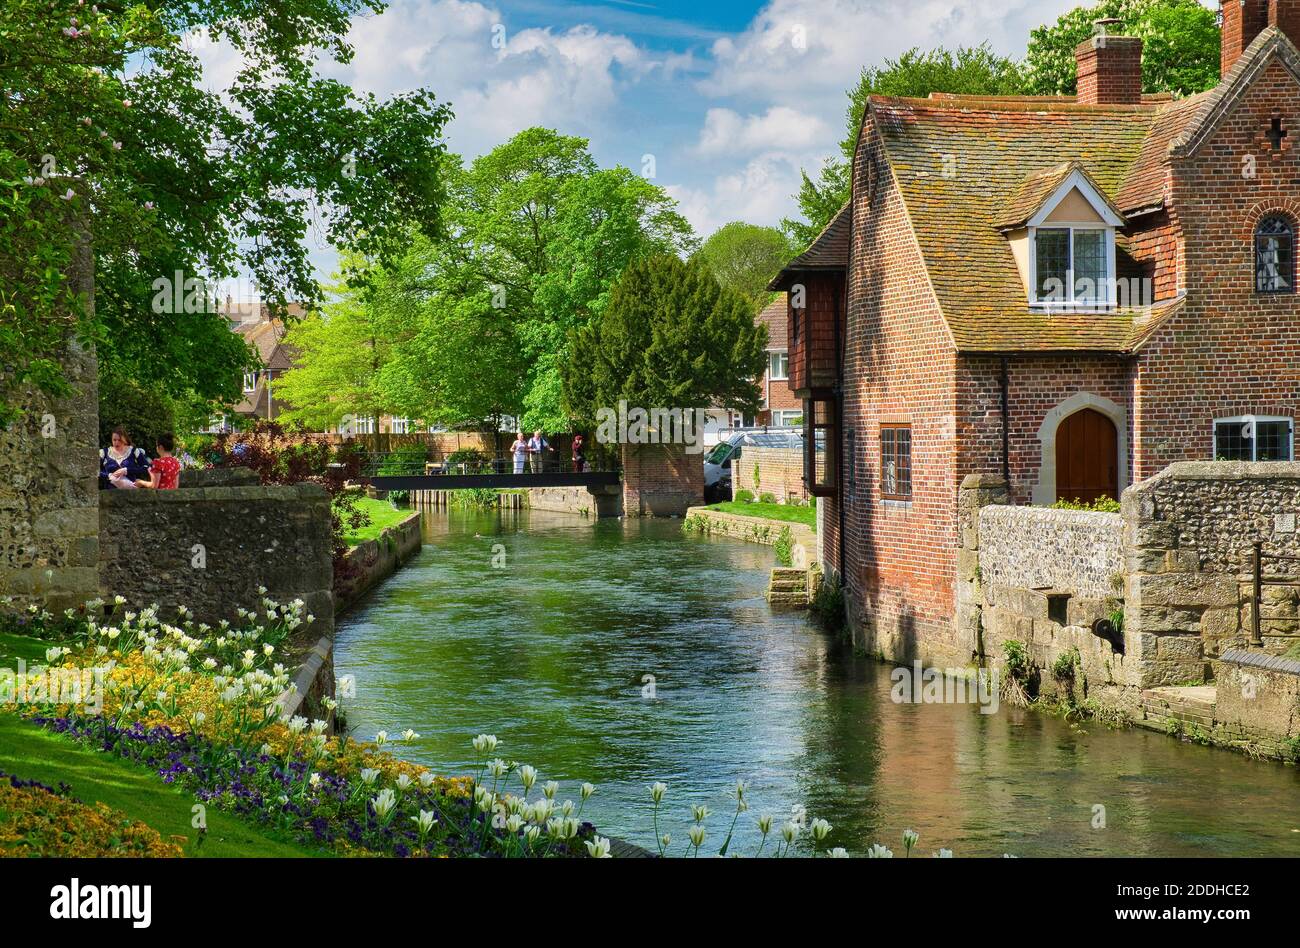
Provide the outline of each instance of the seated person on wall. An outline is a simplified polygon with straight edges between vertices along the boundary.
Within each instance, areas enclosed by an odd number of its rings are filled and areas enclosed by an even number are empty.
[[[100,464],[99,483],[100,489],[134,489],[138,481],[149,477],[149,458],[144,450],[132,444],[129,436],[124,428],[118,427],[112,431],[110,446],[100,450]]]
[[[149,470],[150,478],[136,481],[136,486],[143,489],[172,490],[178,489],[181,463],[174,455],[175,443],[174,434],[165,433],[158,436],[156,450],[157,458],[151,464]]]

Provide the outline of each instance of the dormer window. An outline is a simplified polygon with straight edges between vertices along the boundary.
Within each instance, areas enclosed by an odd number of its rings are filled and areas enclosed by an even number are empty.
[[[1010,203],[1006,217],[996,225],[1005,236],[1024,280],[1028,304],[1048,310],[1069,308],[1102,309],[1116,306],[1115,231],[1126,222],[1113,203],[1109,201],[1082,165],[1076,161],[1030,174]]]
[[[1113,230],[1102,226],[1084,226],[1034,228],[1035,281],[1033,302],[1043,305],[1109,306],[1112,302],[1114,245]]]

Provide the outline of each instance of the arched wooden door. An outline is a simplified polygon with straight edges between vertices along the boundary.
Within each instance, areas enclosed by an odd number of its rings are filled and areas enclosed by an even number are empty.
[[[1058,427],[1056,439],[1056,496],[1058,500],[1093,502],[1104,496],[1114,499],[1119,498],[1119,472],[1117,452],[1117,430],[1110,419],[1096,410],[1085,408],[1067,417]]]

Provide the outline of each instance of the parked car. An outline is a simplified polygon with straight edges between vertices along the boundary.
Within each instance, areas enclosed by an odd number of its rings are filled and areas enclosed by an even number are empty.
[[[733,463],[742,459],[744,446],[789,448],[802,449],[803,439],[798,429],[786,430],[768,428],[736,432],[707,452],[704,457],[704,494],[706,504],[718,503],[731,500],[733,495]]]

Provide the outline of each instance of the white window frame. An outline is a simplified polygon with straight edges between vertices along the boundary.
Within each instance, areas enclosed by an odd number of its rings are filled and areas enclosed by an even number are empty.
[[[768,375],[770,381],[787,381],[789,377],[789,357],[788,350],[769,350],[768,354],[769,358]],[[781,374],[776,374],[773,370],[773,365],[774,357],[779,370],[780,363],[783,358],[785,362],[785,371]]]
[[[409,418],[405,417],[394,417],[392,420],[392,434],[408,434],[411,430],[411,422]]]
[[[1117,278],[1115,231],[1126,223],[1111,208],[1080,170],[1075,169],[1063,182],[1028,222],[1028,297],[1031,305],[1045,309],[1103,310],[1113,308]],[[1038,295],[1037,232],[1041,230],[1069,230],[1071,268],[1066,275],[1066,290],[1068,297],[1063,300],[1039,300]],[[1100,297],[1088,299],[1075,299],[1074,257],[1074,233],[1079,230],[1103,231],[1105,235],[1105,249],[1107,273]],[[1098,221],[1051,221],[1047,220],[1062,200],[1076,189],[1081,193],[1102,220]]]
[[[1214,418],[1212,428],[1212,458],[1217,460],[1217,430],[1220,425],[1238,424],[1238,425],[1285,422],[1288,427],[1288,456],[1286,460],[1295,461],[1295,429],[1294,419],[1288,416],[1252,415],[1241,415],[1232,417]],[[1250,461],[1256,461],[1258,438],[1251,438],[1252,456]]]
[[[772,411],[773,421],[773,427],[784,428],[791,428],[802,427],[785,423],[787,418],[801,418],[803,414],[802,409],[782,409]]]
[[[258,372],[243,372],[243,390],[244,394],[249,394],[256,391],[257,384]]]

